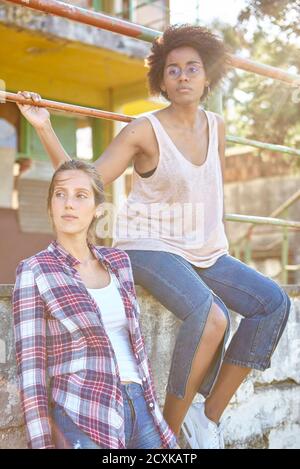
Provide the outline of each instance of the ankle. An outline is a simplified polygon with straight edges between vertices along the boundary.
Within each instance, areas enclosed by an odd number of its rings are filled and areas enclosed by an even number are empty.
[[[215,409],[210,406],[207,402],[205,402],[204,409],[205,416],[214,423],[219,424],[220,416],[216,411]]]

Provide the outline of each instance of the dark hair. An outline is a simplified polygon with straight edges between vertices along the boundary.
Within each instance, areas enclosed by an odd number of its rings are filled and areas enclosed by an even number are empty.
[[[222,40],[216,35],[207,29],[203,27],[186,24],[182,25],[177,25],[169,26],[161,36],[155,39],[152,45],[151,52],[146,60],[146,65],[150,68],[148,75],[149,88],[152,95],[157,95],[161,94],[168,99],[167,94],[161,90],[161,86],[167,55],[176,48],[185,46],[194,48],[198,53],[203,63],[207,77],[210,83],[210,89],[213,89],[221,80],[226,72],[226,49]],[[206,87],[201,99],[205,99],[208,93],[208,89]]]
[[[96,207],[97,206],[105,201],[103,184],[101,178],[96,169],[92,164],[79,160],[68,160],[60,165],[55,171],[52,177],[48,191],[48,196],[47,203],[48,213],[52,214],[51,213],[51,203],[54,191],[55,186],[56,176],[62,172],[72,170],[79,170],[83,172],[89,176],[92,185]],[[94,241],[95,235],[95,229],[97,220],[95,218],[90,225],[88,231],[88,238],[92,241]]]

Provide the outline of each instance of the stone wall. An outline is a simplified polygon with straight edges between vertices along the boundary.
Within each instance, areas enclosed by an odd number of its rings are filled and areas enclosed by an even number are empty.
[[[287,328],[273,357],[271,368],[262,373],[254,371],[238,391],[224,414],[224,430],[226,445],[231,448],[300,448],[300,374],[299,370],[300,356],[300,287],[285,287],[294,302]],[[11,307],[10,301],[12,286],[0,286],[0,448],[26,448],[23,423],[16,384]],[[136,287],[142,311],[142,326],[157,388],[159,402],[163,405],[164,396],[174,342],[180,324],[172,314],[160,305],[142,287]],[[237,320],[233,314],[233,322],[236,328]]]

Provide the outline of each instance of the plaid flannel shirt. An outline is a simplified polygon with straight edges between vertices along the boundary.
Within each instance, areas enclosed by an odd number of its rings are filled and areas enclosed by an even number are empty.
[[[13,296],[13,311],[17,367],[22,407],[25,418],[29,448],[53,448],[49,415],[47,384],[47,374],[50,379],[51,399],[59,404],[78,427],[102,448],[125,448],[123,401],[118,367],[115,355],[101,319],[101,313],[94,299],[90,296],[75,267],[80,262],[54,241],[43,251],[21,262],[17,269],[17,276]],[[128,321],[130,339],[140,375],[143,383],[144,394],[155,424],[160,434],[163,448],[172,448],[176,446],[176,438],[163,418],[156,399],[151,372],[139,323],[139,311],[129,257],[125,252],[114,248],[98,247],[90,245],[92,252],[107,268],[117,283]]]

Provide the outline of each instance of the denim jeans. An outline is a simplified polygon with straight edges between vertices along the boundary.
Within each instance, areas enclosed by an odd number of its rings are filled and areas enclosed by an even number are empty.
[[[182,321],[176,341],[168,381],[167,392],[174,394],[180,398],[185,398],[186,384],[191,370],[192,362],[201,338],[211,306],[213,302],[220,306],[228,319],[228,326],[222,343],[198,392],[207,398],[216,380],[222,361],[240,366],[263,370],[269,367],[271,356],[284,330],[290,309],[290,299],[278,284],[228,254],[221,256],[214,265],[208,268],[197,268],[180,256],[171,253],[159,251],[127,250],[132,266],[135,283],[144,287],[164,306]],[[242,319],[225,353],[225,345],[229,335],[229,309],[241,315]]]
[[[162,445],[161,438],[155,425],[151,414],[144,398],[144,392],[142,386],[136,383],[121,384],[124,406],[125,432],[125,438],[126,448],[131,449],[143,449],[160,448]],[[85,433],[81,431],[67,414],[62,407],[55,403],[52,406],[52,432],[54,443],[56,449],[102,449],[97,444],[88,437]]]

